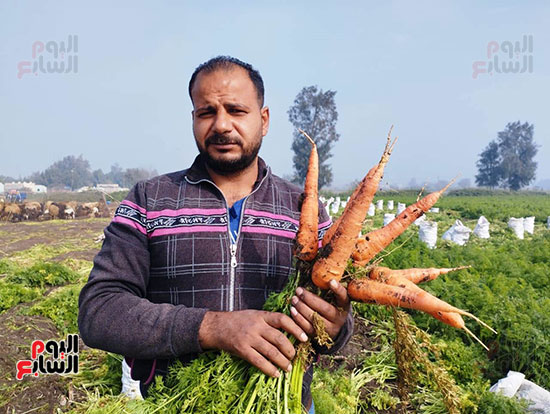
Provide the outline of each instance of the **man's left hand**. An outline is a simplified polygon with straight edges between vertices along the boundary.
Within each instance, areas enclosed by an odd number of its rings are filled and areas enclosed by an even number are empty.
[[[350,300],[348,296],[347,291],[343,286],[334,280],[332,280],[329,285],[331,290],[335,293],[336,306],[332,305],[313,293],[306,290],[300,287],[296,289],[296,294],[292,299],[291,316],[295,321],[310,337],[314,335],[315,331],[313,324],[313,313],[315,312],[321,317],[325,324],[326,331],[332,339],[336,338],[345,322],[350,309]]]

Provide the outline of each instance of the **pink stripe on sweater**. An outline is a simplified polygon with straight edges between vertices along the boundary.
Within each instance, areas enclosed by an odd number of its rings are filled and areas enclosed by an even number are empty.
[[[158,211],[151,211],[147,212],[147,219],[153,219],[162,216],[176,217],[183,215],[213,215],[226,214],[226,209],[211,209],[189,208],[183,208],[175,210],[170,209],[166,209]]]
[[[280,230],[268,228],[260,227],[243,226],[241,229],[242,232],[250,233],[263,234],[269,234],[283,237],[291,239],[295,239],[296,233],[291,231]]]
[[[112,221],[124,224],[136,229],[142,233],[146,235],[147,235],[147,232],[144,226],[132,220],[123,217],[117,216],[116,215]]]
[[[194,232],[227,232],[227,226],[193,226],[191,227],[184,227],[164,229],[158,229],[153,231],[149,236],[150,237],[160,236],[165,235],[178,234]]]
[[[135,209],[144,214],[146,213],[146,209],[132,202],[127,200],[123,200],[121,203],[121,205],[125,205]]]
[[[299,221],[287,216],[274,214],[272,213],[261,211],[254,210],[250,209],[245,209],[244,213],[247,214],[254,216],[260,217],[264,217],[279,220],[289,221],[297,225],[299,224]]]
[[[318,228],[321,229],[332,224],[332,220],[330,219],[326,221],[320,224],[319,224]]]

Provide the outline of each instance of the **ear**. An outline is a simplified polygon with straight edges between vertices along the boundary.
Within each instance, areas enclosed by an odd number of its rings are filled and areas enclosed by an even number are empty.
[[[269,126],[269,107],[265,106],[261,109],[262,127],[262,136],[266,136],[268,132]]]

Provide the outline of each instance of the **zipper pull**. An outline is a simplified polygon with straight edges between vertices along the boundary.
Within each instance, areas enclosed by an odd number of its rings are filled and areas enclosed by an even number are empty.
[[[231,260],[231,267],[233,268],[237,267],[237,263],[236,254],[237,246],[235,242],[233,245],[232,243],[230,248]]]

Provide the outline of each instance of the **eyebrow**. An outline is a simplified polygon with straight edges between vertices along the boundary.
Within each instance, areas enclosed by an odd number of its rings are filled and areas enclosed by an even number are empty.
[[[246,105],[238,103],[229,103],[224,105],[227,109],[237,109],[250,110],[250,108]],[[215,110],[214,106],[209,104],[196,108],[195,111],[198,112],[202,112]]]

